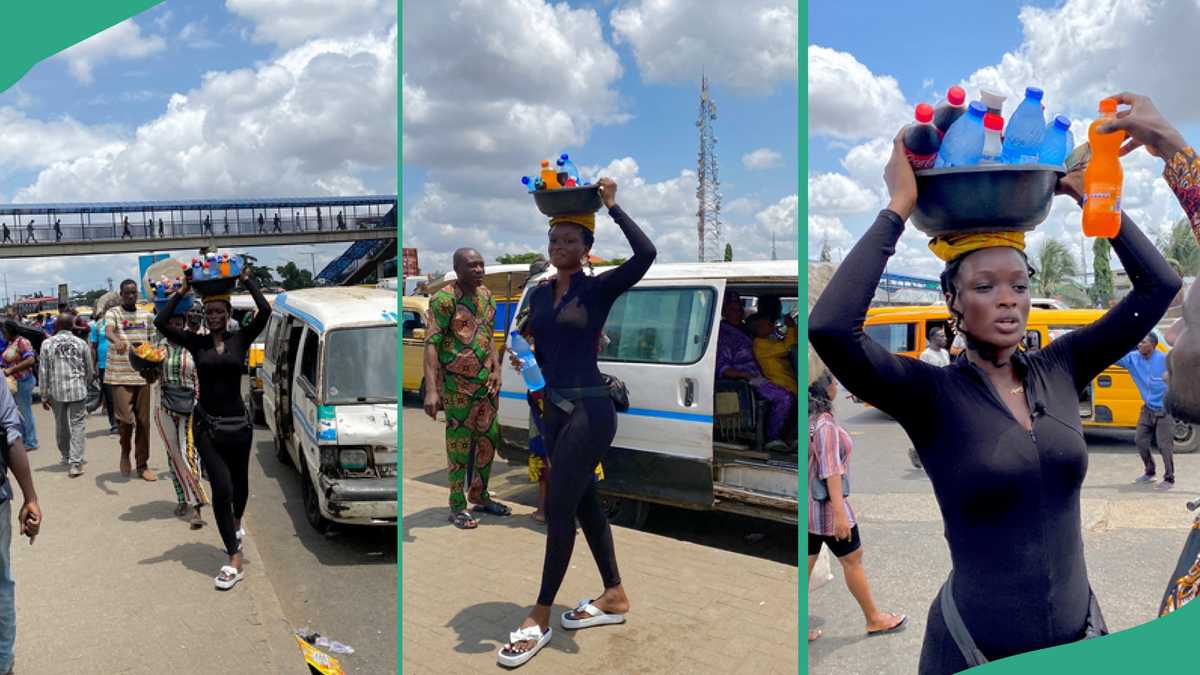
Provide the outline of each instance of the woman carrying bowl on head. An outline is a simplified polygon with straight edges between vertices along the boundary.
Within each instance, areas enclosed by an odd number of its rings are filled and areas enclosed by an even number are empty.
[[[966,340],[965,356],[942,368],[894,354],[867,336],[862,325],[876,287],[917,200],[917,183],[898,134],[884,177],[892,200],[844,260],[810,315],[810,343],[838,380],[855,395],[894,417],[913,441],[941,508],[952,564],[950,576],[929,611],[918,672],[925,674],[958,672],[978,663],[1104,634],[1108,632],[1088,580],[1081,537],[1080,490],[1087,468],[1087,449],[1078,414],[1078,392],[1150,332],[1182,283],[1141,230],[1126,215],[1112,245],[1134,284],[1131,292],[1102,318],[1029,354],[1019,351],[1030,309],[1030,269],[1020,231],[938,237],[929,246],[946,264],[940,280],[947,304]],[[1058,182],[1055,192],[1082,201],[1082,166],[1075,167]]]
[[[550,221],[548,253],[557,276],[542,282],[528,294],[529,317],[527,324],[546,385],[543,417],[545,445],[552,464],[546,503],[547,538],[540,590],[533,610],[496,655],[501,666],[519,666],[534,656],[551,638],[550,611],[569,564],[575,542],[575,521],[577,517],[602,577],[604,592],[561,616],[561,626],[569,630],[623,622],[630,605],[619,576],[610,527],[596,491],[593,474],[615,436],[617,420],[613,401],[598,366],[597,343],[610,309],[618,297],[641,279],[657,256],[654,244],[616,203],[617,184],[610,178],[601,178],[597,183],[603,205],[625,235],[634,255],[615,269],[593,276],[583,271],[594,241],[595,213],[554,216]]]
[[[256,302],[257,312],[249,327],[235,332],[228,332],[231,309],[229,293],[207,295],[202,299],[208,335],[187,332],[176,322],[171,322],[177,306],[190,289],[190,280],[186,277],[155,320],[155,326],[168,340],[184,347],[194,359],[199,388],[198,400],[193,413],[192,436],[210,480],[213,515],[229,558],[229,564],[222,567],[214,581],[217,589],[228,590],[243,578],[241,540],[245,533],[241,526],[248,496],[248,467],[254,427],[241,397],[241,382],[248,349],[269,320],[271,308],[246,264],[238,278]]]

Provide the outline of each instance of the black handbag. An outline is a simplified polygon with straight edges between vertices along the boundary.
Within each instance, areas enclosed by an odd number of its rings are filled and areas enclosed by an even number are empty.
[[[167,410],[180,415],[192,415],[196,402],[194,390],[190,387],[173,384],[163,383],[161,390],[161,403]]]
[[[616,411],[620,412],[624,412],[628,411],[630,407],[627,387],[625,383],[617,377],[605,374],[601,374],[609,390],[609,394],[614,404]]]

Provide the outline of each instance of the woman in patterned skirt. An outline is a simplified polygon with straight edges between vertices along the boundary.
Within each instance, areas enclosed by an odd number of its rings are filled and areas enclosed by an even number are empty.
[[[191,511],[190,524],[192,529],[200,529],[204,524],[200,509],[209,502],[201,481],[198,456],[192,438],[192,413],[198,394],[198,384],[193,357],[184,347],[164,339],[166,352],[160,380],[160,402],[155,413],[156,424],[164,440],[177,500],[175,515],[181,517]],[[186,322],[183,314],[177,314],[168,319],[168,326],[183,332]]]

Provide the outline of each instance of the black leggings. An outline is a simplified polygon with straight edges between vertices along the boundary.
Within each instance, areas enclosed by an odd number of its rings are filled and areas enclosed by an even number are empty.
[[[232,555],[240,551],[241,546],[236,534],[235,519],[240,520],[244,513],[248,498],[248,470],[253,430],[248,428],[246,433],[229,434],[215,440],[208,427],[203,412],[193,415],[193,439],[210,482],[212,511],[227,554]]]
[[[575,401],[574,409],[569,415],[547,400],[544,415],[545,442],[551,465],[546,506],[547,535],[541,587],[537,601],[537,605],[552,606],[569,564],[575,541],[575,519],[578,518],[606,589],[620,585],[620,580],[609,522],[601,506],[595,485],[595,467],[603,458],[616,433],[616,415],[611,398],[586,398]]]

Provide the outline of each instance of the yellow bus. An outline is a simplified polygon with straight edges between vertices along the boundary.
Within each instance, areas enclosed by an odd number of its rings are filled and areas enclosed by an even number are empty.
[[[948,337],[952,337],[949,309],[943,304],[924,306],[870,308],[864,326],[867,335],[894,353],[917,359],[926,348],[928,331],[936,327],[944,328]],[[1126,369],[1111,365],[1080,393],[1080,414],[1084,428],[1136,429],[1143,400]],[[1099,319],[1107,311],[1098,309],[1045,309],[1034,307],[1030,312],[1023,349],[1032,350],[1040,349],[1059,337]],[[1195,426],[1177,421],[1175,428],[1175,452],[1190,453],[1200,448],[1200,434]],[[1161,332],[1156,329],[1159,339],[1159,351],[1168,351]]]

